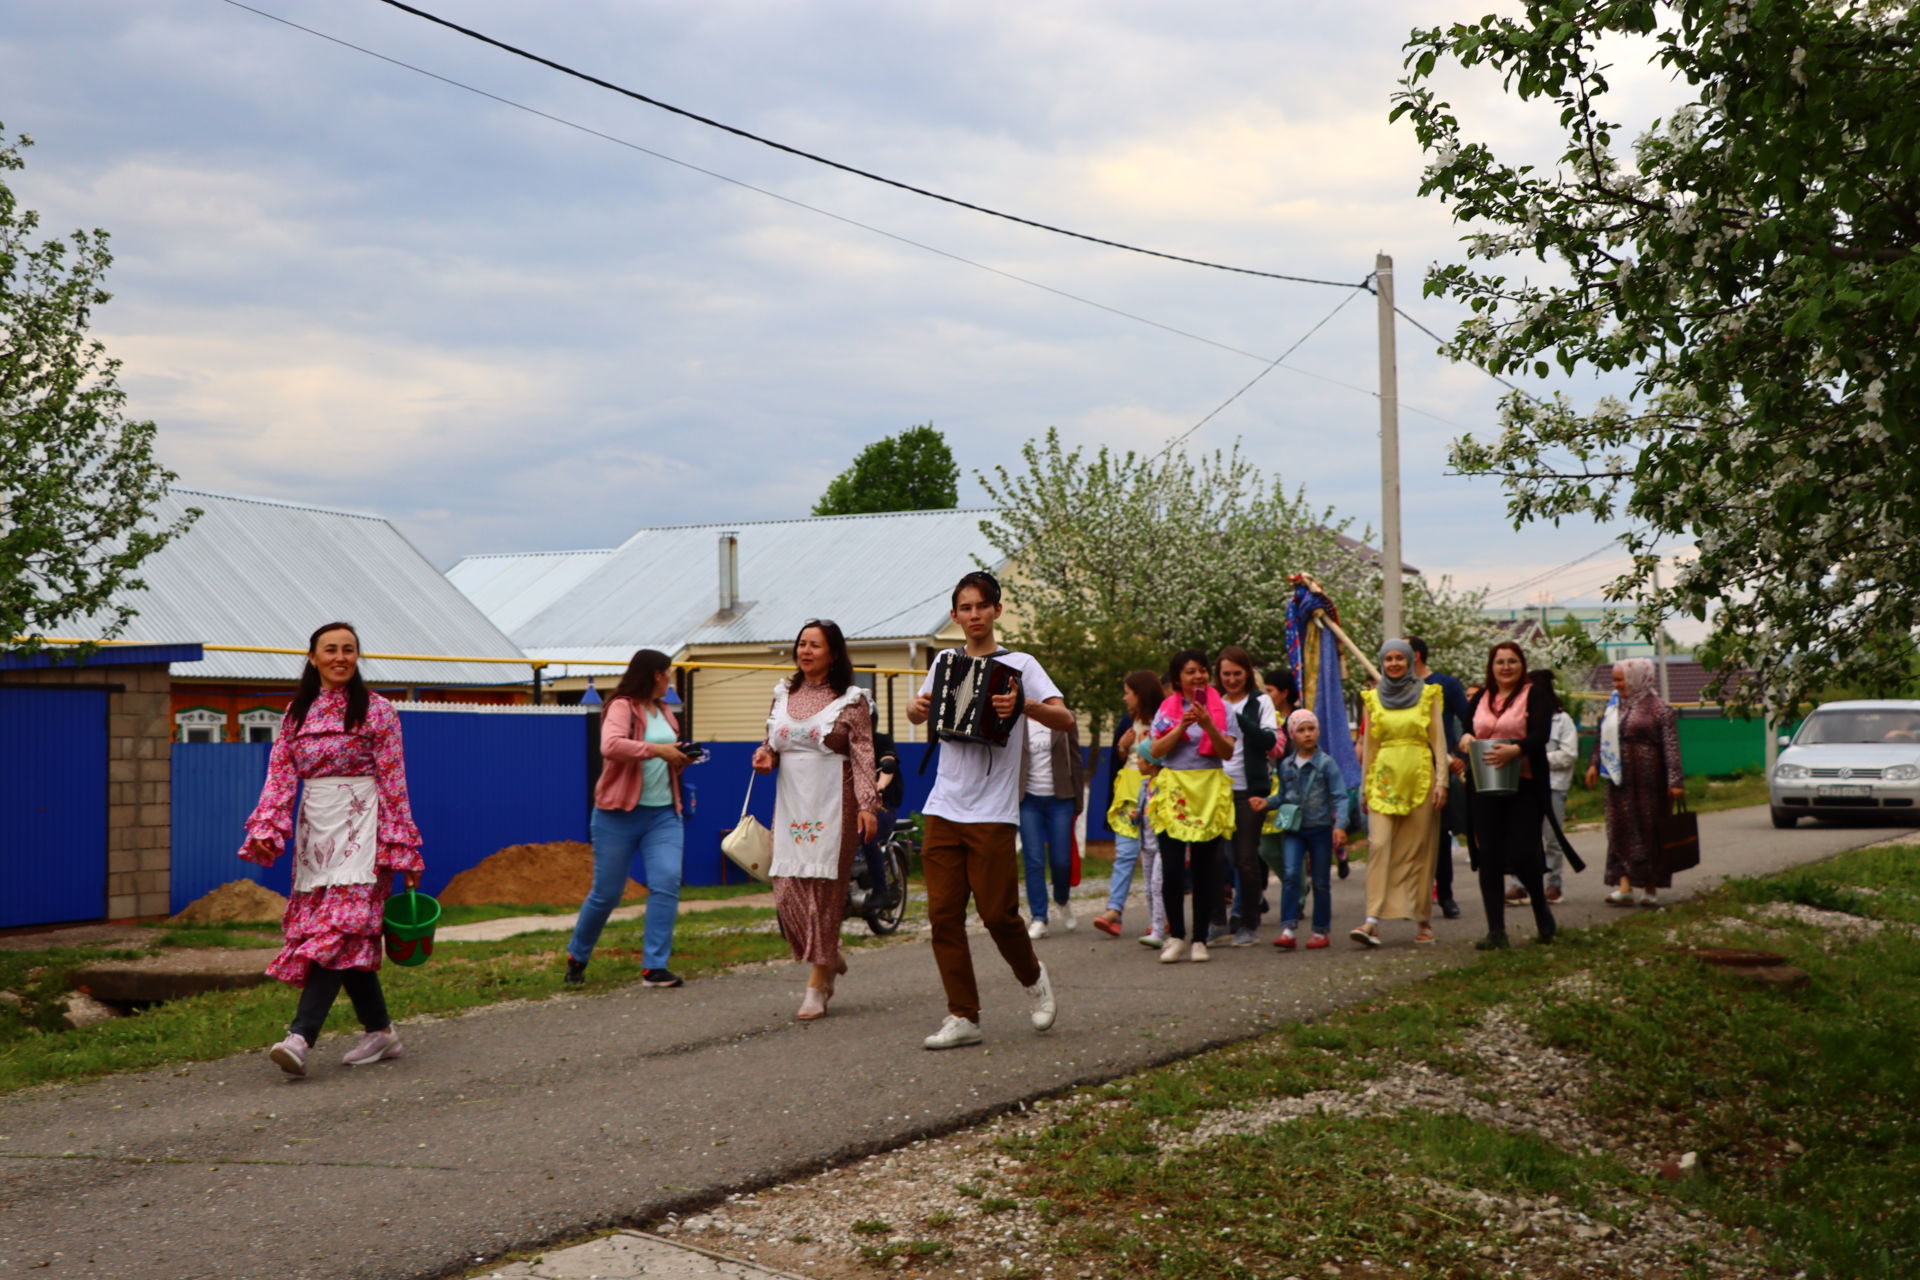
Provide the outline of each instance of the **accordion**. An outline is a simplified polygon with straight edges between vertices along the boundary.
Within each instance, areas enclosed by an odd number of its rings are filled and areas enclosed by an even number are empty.
[[[935,665],[931,690],[930,724],[936,740],[1004,746],[1023,715],[1024,699],[1018,669],[994,656],[977,658],[953,651],[941,653]],[[996,713],[991,699],[1010,691],[1017,697],[1011,715],[1003,718]]]

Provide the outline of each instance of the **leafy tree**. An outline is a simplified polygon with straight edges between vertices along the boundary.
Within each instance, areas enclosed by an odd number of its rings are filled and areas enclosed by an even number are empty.
[[[1920,616],[1920,466],[1916,326],[1920,313],[1920,8],[1891,0],[1526,0],[1517,15],[1413,32],[1393,116],[1408,118],[1431,160],[1420,189],[1447,202],[1465,225],[1466,261],[1434,268],[1426,292],[1461,300],[1473,311],[1448,350],[1497,374],[1584,370],[1629,379],[1626,399],[1506,396],[1499,435],[1455,442],[1454,465],[1504,479],[1513,521],[1629,517],[1636,566],[1608,589],[1613,599],[1637,598],[1652,617],[1718,611],[1716,653],[1761,677],[1731,692],[1788,702],[1830,679],[1870,689],[1906,678]],[[1556,163],[1537,169],[1469,138],[1433,83],[1446,64],[1499,76],[1514,97],[1553,110],[1565,135]],[[1607,52],[1642,48],[1693,100],[1634,135],[1608,99]],[[1652,590],[1656,543],[1688,536],[1699,551],[1662,591]],[[1517,274],[1516,256],[1550,264],[1542,279]]]
[[[1069,705],[1088,718],[1094,735],[1117,719],[1121,704],[1120,681],[1134,668],[1162,671],[1171,651],[1192,645],[1212,653],[1227,643],[1243,645],[1262,665],[1285,662],[1285,609],[1291,593],[1288,573],[1314,573],[1340,608],[1343,627],[1370,654],[1380,644],[1380,563],[1339,538],[1349,524],[1264,475],[1235,449],[1194,459],[1180,450],[1146,458],[1130,452],[1067,450],[1052,429],[1024,446],[1019,470],[1001,467],[979,477],[998,510],[981,527],[995,547],[1013,563],[1005,583],[1010,609],[1009,639],[1042,655]],[[1487,643],[1479,596],[1412,581],[1404,595],[1407,626],[1427,639],[1441,669],[1479,669]]]
[[[944,437],[929,421],[863,448],[850,467],[831,482],[811,513],[817,516],[944,509],[957,507],[958,468]]]
[[[100,285],[111,259],[104,230],[34,243],[38,214],[21,208],[12,190],[0,181],[0,431],[0,645],[24,635],[28,653],[41,647],[37,639],[83,619],[92,638],[109,639],[120,633],[136,611],[124,601],[145,584],[134,576],[141,562],[189,525],[197,510],[165,530],[142,525],[174,476],[153,460],[154,423],[124,418],[124,394],[115,382],[120,362],[106,357],[103,345],[86,337],[92,309],[110,298]],[[28,136],[10,142],[0,133],[0,172],[23,169]]]

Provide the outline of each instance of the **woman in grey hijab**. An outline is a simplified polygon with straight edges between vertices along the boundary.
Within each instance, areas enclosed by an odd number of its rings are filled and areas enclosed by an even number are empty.
[[[1349,933],[1354,942],[1371,948],[1380,946],[1379,921],[1411,918],[1419,925],[1415,943],[1432,944],[1430,888],[1436,852],[1435,821],[1446,800],[1447,753],[1442,722],[1440,686],[1425,684],[1415,672],[1413,651],[1404,639],[1385,643],[1380,653],[1381,681],[1363,694],[1367,724],[1362,742],[1363,794],[1369,813],[1366,921]]]

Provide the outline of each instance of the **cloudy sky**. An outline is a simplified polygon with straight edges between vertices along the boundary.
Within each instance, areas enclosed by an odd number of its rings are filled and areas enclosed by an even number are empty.
[[[1351,301],[1287,361],[1191,437],[1193,448],[1231,446],[1362,524],[1380,519],[1374,308],[1371,295],[1202,270],[1033,231],[834,172],[566,78],[371,0],[256,0],[257,9],[581,126],[570,128],[217,0],[10,0],[0,35],[0,121],[37,141],[13,186],[49,229],[108,228],[117,258],[95,330],[122,360],[133,411],[160,423],[162,455],[188,486],[371,510],[388,516],[441,566],[469,552],[611,546],[642,524],[801,516],[862,445],[921,421],[944,430],[966,475],[963,503],[984,499],[974,478],[1052,424],[1072,443],[1152,450],[1194,425],[1343,301]],[[1395,256],[1403,305],[1442,332],[1459,313],[1419,294],[1424,269],[1457,255],[1446,209],[1415,196],[1422,160],[1407,128],[1386,123],[1404,35],[1414,24],[1478,16],[1488,0],[1448,10],[1433,0],[1188,5],[1166,0],[640,4],[606,0],[427,0],[443,16],[660,99],[913,184],[1102,237],[1258,269],[1359,282],[1382,250]],[[1447,441],[1491,422],[1500,388],[1403,326],[1400,338],[1406,556],[1424,570],[1500,591],[1599,549],[1614,531],[1586,524],[1512,531],[1497,484],[1445,475]],[[1487,139],[1549,159],[1553,121],[1463,79],[1450,96]],[[1621,561],[1604,553],[1499,600],[1590,599]],[[1648,119],[1676,99],[1657,75],[1627,71],[1614,82]]]

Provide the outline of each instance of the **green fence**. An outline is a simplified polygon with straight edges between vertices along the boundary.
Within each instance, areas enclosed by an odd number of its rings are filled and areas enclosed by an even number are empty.
[[[1720,776],[1764,768],[1766,756],[1765,722],[1759,718],[1744,719],[1728,716],[1691,716],[1681,714],[1678,726],[1683,766],[1687,774]],[[1584,730],[1581,735],[1580,750],[1583,770],[1593,748],[1594,730]],[[1793,726],[1784,726],[1781,732],[1790,732]]]

